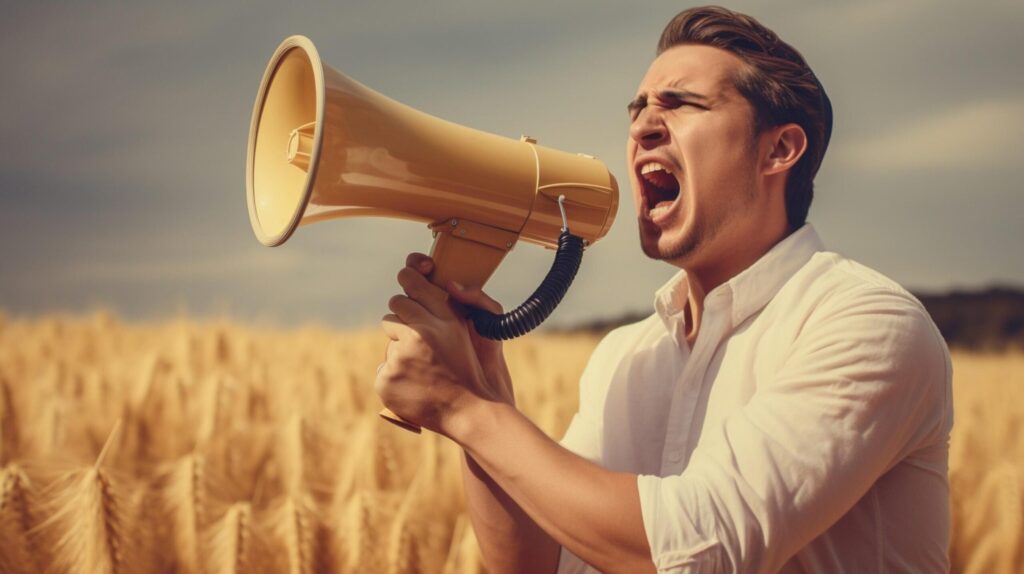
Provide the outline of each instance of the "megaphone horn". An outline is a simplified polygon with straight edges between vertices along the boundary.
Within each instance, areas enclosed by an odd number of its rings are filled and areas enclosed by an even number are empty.
[[[387,98],[324,64],[312,42],[302,35],[286,38],[274,53],[262,78],[249,131],[246,178],[248,211],[255,236],[267,246],[283,244],[299,226],[331,219],[367,216],[391,217],[427,223],[435,237],[431,252],[436,266],[429,280],[442,287],[453,279],[468,288],[482,287],[505,256],[520,239],[558,250],[550,273],[524,305],[500,316],[476,309],[469,313],[479,334],[494,339],[508,339],[527,333],[541,323],[559,302],[574,277],[585,246],[605,236],[614,220],[618,202],[617,183],[604,164],[592,157],[539,146],[532,138],[505,138],[442,120]]]

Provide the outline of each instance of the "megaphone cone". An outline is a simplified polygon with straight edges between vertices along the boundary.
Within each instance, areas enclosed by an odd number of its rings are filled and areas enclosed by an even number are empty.
[[[429,224],[435,238],[431,253],[436,265],[430,279],[442,287],[453,279],[468,288],[482,287],[518,239],[557,249],[555,266],[528,302],[502,317],[477,310],[471,315],[480,334],[494,338],[512,338],[537,326],[558,303],[575,274],[584,246],[604,237],[613,223],[618,203],[617,183],[604,164],[592,157],[539,146],[530,138],[505,138],[442,120],[387,98],[324,64],[310,39],[292,35],[277,48],[264,73],[255,104],[249,134],[246,177],[249,217],[258,240],[271,247],[285,242],[298,226],[337,218],[375,216],[413,220]]]

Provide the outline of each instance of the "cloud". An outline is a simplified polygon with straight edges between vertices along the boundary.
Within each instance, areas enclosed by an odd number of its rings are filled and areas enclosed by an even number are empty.
[[[853,168],[874,171],[909,170],[971,170],[1014,167],[1020,163],[1020,151],[1024,146],[1024,100],[982,100],[933,114],[922,119],[884,129],[851,142],[841,148],[837,154],[839,161]]]

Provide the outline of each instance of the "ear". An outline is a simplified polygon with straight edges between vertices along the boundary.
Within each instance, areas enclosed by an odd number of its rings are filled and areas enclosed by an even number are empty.
[[[807,138],[803,129],[795,123],[790,123],[775,127],[768,131],[769,140],[768,141],[769,149],[763,165],[764,169],[763,174],[770,175],[784,172],[792,168],[799,160],[807,149]]]

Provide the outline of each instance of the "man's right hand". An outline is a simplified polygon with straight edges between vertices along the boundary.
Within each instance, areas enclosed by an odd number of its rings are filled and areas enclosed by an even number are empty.
[[[496,395],[509,404],[515,405],[514,393],[510,376],[503,352],[502,342],[485,338],[478,334],[471,320],[465,320],[466,327],[469,331],[474,349],[488,382],[492,385]],[[498,314],[503,313],[502,306],[479,288],[467,289],[453,281],[441,286],[455,302],[465,306],[480,308]],[[428,256],[421,253],[412,253],[407,256],[406,265],[429,277],[434,269],[434,261]]]

